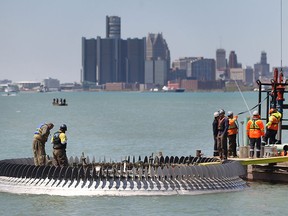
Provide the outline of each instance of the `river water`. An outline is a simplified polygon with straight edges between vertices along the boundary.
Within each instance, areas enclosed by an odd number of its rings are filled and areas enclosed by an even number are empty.
[[[142,157],[161,152],[166,156],[194,156],[197,150],[201,150],[205,156],[211,156],[213,152],[212,124],[214,112],[222,108],[227,112],[231,110],[236,114],[254,106],[258,103],[258,94],[254,92],[246,92],[242,95],[238,92],[202,92],[194,93],[186,92],[182,93],[138,92],[57,92],[53,93],[20,93],[16,96],[0,96],[1,117],[0,132],[0,160],[14,158],[32,157],[32,137],[37,126],[42,122],[53,122],[55,126],[51,133],[56,131],[63,122],[69,127],[67,133],[68,139],[67,156],[79,156],[83,153],[90,157],[95,156],[96,160],[119,161],[128,156]],[[287,185],[264,183],[249,183],[250,187],[244,191],[190,196],[116,197],[68,197],[41,195],[23,195],[0,193],[0,215],[90,215],[197,215],[282,215],[287,205],[286,195]],[[239,142],[242,146],[243,125],[241,122],[250,114],[248,112],[239,116],[240,137]],[[65,98],[68,105],[61,107],[52,105],[53,98]],[[47,142],[46,149],[47,154],[52,155],[52,146]],[[287,142],[287,135],[283,134],[282,141]]]

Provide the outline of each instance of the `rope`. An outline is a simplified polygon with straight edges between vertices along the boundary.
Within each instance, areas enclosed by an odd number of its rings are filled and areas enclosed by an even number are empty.
[[[250,109],[249,110],[238,113],[237,115],[239,115],[249,112],[257,107],[261,104],[267,99],[269,95],[268,96],[267,95],[265,99],[264,99],[259,103],[254,106]],[[250,114],[251,116],[251,113]]]
[[[250,111],[252,109],[249,109],[248,105],[241,90],[236,80],[234,80],[239,92],[240,92],[240,93],[245,104],[247,108],[247,110],[250,114],[252,117],[252,115]]]

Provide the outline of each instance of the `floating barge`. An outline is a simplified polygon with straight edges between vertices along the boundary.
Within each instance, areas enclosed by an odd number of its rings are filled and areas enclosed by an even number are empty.
[[[238,161],[245,167],[246,171],[246,175],[245,179],[249,181],[263,181],[277,183],[288,183],[288,157],[286,156],[277,156],[282,154],[287,155],[288,144],[282,144],[282,131],[288,129],[288,125],[287,123],[288,119],[284,119],[283,116],[284,110],[288,109],[288,104],[284,104],[285,99],[283,94],[286,93],[286,87],[288,84],[287,80],[284,82],[284,76],[281,68],[280,74],[277,68],[275,68],[273,78],[270,83],[262,83],[259,79],[256,83],[258,84],[258,103],[256,107],[258,107],[258,112],[261,116],[261,120],[265,121],[267,124],[269,117],[269,111],[271,108],[275,108],[282,114],[282,118],[280,119],[278,132],[277,135],[277,143],[266,145],[262,147],[261,154],[261,158],[247,159],[248,155],[249,147],[245,146],[240,147],[239,158],[233,159]],[[265,99],[262,101],[263,94],[265,95]],[[242,156],[243,151],[244,149],[244,153]],[[266,104],[264,103],[266,99]]]
[[[230,160],[238,161],[243,165],[246,171],[246,175],[244,176],[244,180],[251,181],[259,181],[275,183],[288,183],[288,157],[286,156],[275,156],[277,157],[259,158],[250,159],[248,158],[234,158]]]

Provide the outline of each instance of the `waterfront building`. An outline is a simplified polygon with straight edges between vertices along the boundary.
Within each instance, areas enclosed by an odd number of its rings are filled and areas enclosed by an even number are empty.
[[[96,85],[96,84],[98,80],[96,76],[97,64],[97,60],[96,55],[97,57],[97,51],[96,46],[97,48],[97,40],[92,38],[93,39],[87,39],[83,37],[82,38],[82,64],[81,81],[83,85],[84,89],[87,86]]]
[[[41,83],[42,82],[34,81],[20,81],[13,83],[18,86],[20,90],[29,90],[38,89],[40,87]]]
[[[50,78],[43,79],[42,84],[45,89],[47,89],[47,91],[56,91],[60,90],[60,81],[58,79],[54,79],[49,77]]]
[[[144,83],[144,78],[145,58],[145,42],[146,38],[138,39],[139,38],[135,38],[131,39],[129,38],[125,41],[127,41],[127,51],[127,55],[125,55],[125,82],[128,83]]]
[[[144,71],[145,49],[145,38],[139,39],[136,38],[124,40],[120,38],[121,34],[121,21],[119,17],[110,17],[106,16],[106,38],[102,38],[99,36],[95,39],[90,39],[82,38],[82,60],[81,79],[84,88],[91,88],[104,85],[107,83],[115,83],[119,82],[130,83],[144,83]]]
[[[240,68],[230,68],[230,79],[232,80],[239,81],[243,81],[244,83],[245,79],[245,76],[244,69]]]

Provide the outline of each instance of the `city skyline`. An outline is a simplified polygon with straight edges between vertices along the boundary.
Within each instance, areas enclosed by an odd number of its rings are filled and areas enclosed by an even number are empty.
[[[105,22],[106,16],[121,16],[121,39],[148,37],[148,33],[162,33],[168,45],[171,55],[171,62],[182,57],[200,57],[216,59],[216,50],[221,48],[226,50],[226,59],[231,50],[236,52],[238,62],[242,64],[242,67],[249,66],[253,67],[255,63],[259,63],[262,51],[267,52],[267,61],[272,67],[281,65],[281,18],[280,1],[256,0],[233,1],[225,0],[214,1],[210,0],[181,0],[177,2],[160,0],[151,2],[138,0],[108,1],[53,1],[42,3],[35,0],[28,0],[24,2],[17,0],[0,2],[0,25],[2,30],[0,37],[0,79],[10,79],[14,81],[27,80],[41,80],[47,77],[57,78],[62,82],[79,82],[81,65],[81,37],[94,38],[98,36],[105,37]],[[288,15],[285,11],[288,3],[283,1],[283,39],[282,66],[287,66],[287,49],[285,49],[288,29],[284,29]]]

